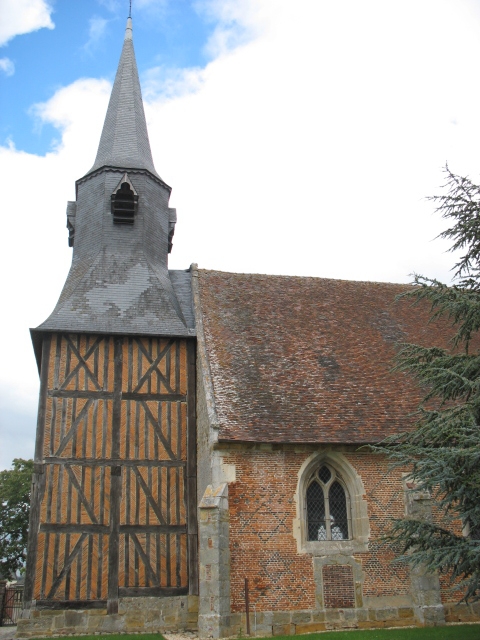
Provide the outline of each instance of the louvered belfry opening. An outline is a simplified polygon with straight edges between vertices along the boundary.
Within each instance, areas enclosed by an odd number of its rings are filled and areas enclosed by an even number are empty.
[[[116,224],[133,224],[137,206],[138,198],[127,182],[122,182],[120,187],[112,196],[112,208],[113,222]]]
[[[307,537],[308,541],[337,540],[345,540],[350,538],[350,521],[348,497],[337,473],[331,468],[323,464],[311,477],[306,492]]]

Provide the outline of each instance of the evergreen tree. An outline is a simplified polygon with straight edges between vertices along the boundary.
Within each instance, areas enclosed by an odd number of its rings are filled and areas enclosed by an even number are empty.
[[[395,521],[388,537],[396,549],[402,549],[401,561],[449,575],[452,582],[461,583],[465,600],[480,598],[480,342],[478,333],[480,328],[480,187],[466,178],[455,175],[446,167],[447,180],[442,194],[431,198],[436,204],[437,211],[453,225],[440,235],[453,241],[452,250],[461,250],[461,257],[454,268],[454,285],[449,286],[430,278],[415,274],[413,288],[402,296],[415,301],[426,300],[431,305],[431,319],[442,318],[452,323],[451,348],[425,347],[413,344],[401,345],[395,369],[413,374],[426,392],[418,411],[416,428],[412,432],[390,437],[375,449],[387,454],[395,465],[409,467],[416,490],[429,491],[439,516],[430,522],[407,518]]]
[[[15,576],[17,570],[21,570],[25,564],[30,505],[30,497],[33,468],[33,460],[13,459],[13,469],[0,471],[0,573],[2,577],[7,578]]]

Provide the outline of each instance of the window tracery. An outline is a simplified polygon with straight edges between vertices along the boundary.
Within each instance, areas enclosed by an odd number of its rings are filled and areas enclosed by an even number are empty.
[[[307,484],[306,494],[307,540],[312,541],[317,540],[321,541],[330,540],[338,541],[351,539],[351,528],[350,501],[348,493],[341,477],[334,468],[323,464],[312,475]]]
[[[361,478],[343,453],[331,451],[326,452],[320,451],[313,453],[305,459],[298,472],[298,481],[295,499],[297,506],[297,516],[293,523],[293,529],[299,553],[309,553],[315,556],[349,555],[368,551],[369,525],[365,489]]]

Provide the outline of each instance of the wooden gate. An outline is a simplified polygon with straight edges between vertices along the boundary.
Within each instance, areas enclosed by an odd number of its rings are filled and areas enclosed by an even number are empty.
[[[23,597],[24,589],[23,585],[15,585],[15,584],[5,588],[4,592],[0,594],[0,626],[15,626],[20,615],[20,613],[23,607]]]
[[[117,610],[119,596],[156,595],[177,595],[197,592],[197,557],[195,463],[195,343],[182,339],[54,335],[44,340],[41,391],[37,437],[34,493],[28,555],[25,600],[35,599],[38,606],[104,606],[108,602],[109,613]]]

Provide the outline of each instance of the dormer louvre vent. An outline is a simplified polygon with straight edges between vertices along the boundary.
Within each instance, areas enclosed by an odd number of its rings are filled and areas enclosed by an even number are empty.
[[[137,212],[138,202],[138,196],[127,174],[125,174],[116,189],[111,196],[111,212],[113,216],[113,220],[114,224],[134,224],[135,216]]]
[[[68,239],[68,243],[69,247],[73,247],[74,245],[75,228],[76,208],[76,202],[69,201],[67,204],[67,227],[69,235]]]
[[[168,253],[172,253],[171,252],[173,245],[173,237],[175,229],[175,225],[177,220],[176,209],[174,208],[169,208],[168,211],[169,216],[168,239]]]

